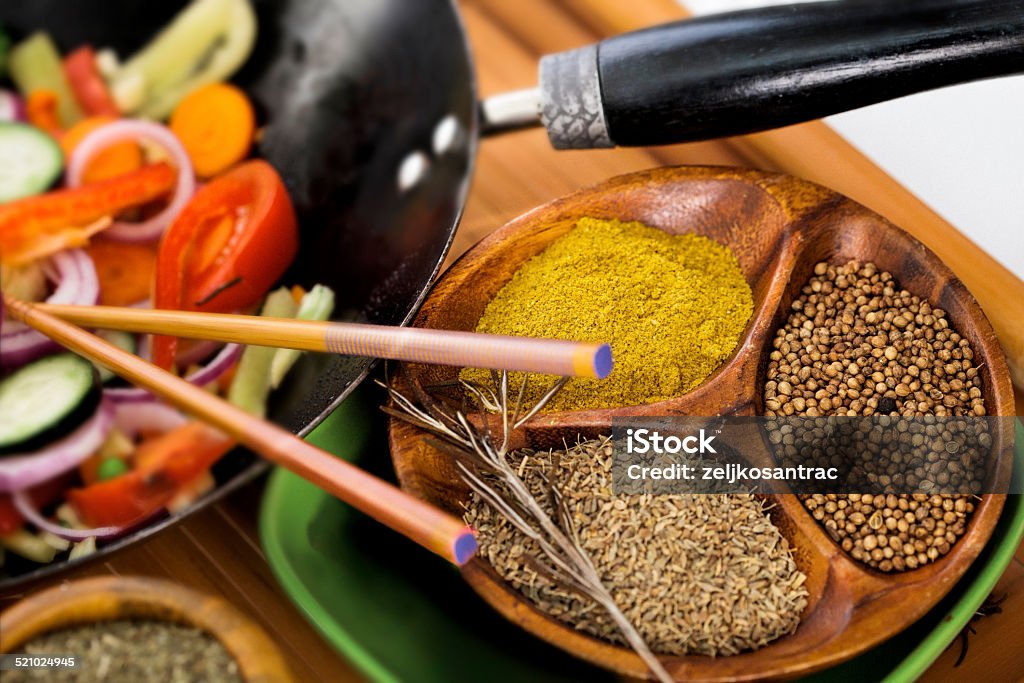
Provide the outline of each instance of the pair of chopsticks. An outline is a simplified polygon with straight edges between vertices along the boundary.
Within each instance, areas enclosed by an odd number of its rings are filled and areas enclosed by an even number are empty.
[[[179,337],[362,356],[410,362],[526,372],[564,376],[605,378],[612,370],[612,357],[609,345],[550,339],[529,338],[455,331],[349,323],[325,322],[238,315],[96,306],[40,304],[31,305],[36,310],[84,327],[169,335]]]
[[[3,294],[3,302],[10,316],[27,324],[65,347],[102,366],[216,428],[242,445],[291,471],[437,554],[461,566],[475,554],[477,547],[474,533],[463,521],[312,445],[282,428],[253,416],[222,399],[111,344],[79,327],[51,314],[57,307],[25,303]],[[108,322],[102,315],[85,324],[133,330],[129,327],[119,327],[116,318],[126,310],[113,308],[114,314],[107,310]],[[73,317],[80,321],[88,319],[84,307]],[[291,346],[288,337],[282,336],[275,345]],[[160,327],[159,331],[174,333],[169,327]]]

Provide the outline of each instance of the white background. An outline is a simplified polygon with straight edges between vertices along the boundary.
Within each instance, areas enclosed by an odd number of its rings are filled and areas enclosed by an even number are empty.
[[[1020,277],[1024,278],[1024,88],[1024,76],[971,83],[916,95],[827,118],[828,123],[891,175]],[[686,8],[697,14],[741,9],[770,4],[784,4],[778,0],[680,0]]]

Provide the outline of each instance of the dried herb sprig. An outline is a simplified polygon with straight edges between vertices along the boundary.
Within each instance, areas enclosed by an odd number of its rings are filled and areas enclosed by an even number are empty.
[[[529,378],[524,376],[514,406],[510,406],[508,373],[490,373],[494,387],[463,381],[458,382],[464,392],[461,406],[455,407],[451,401],[430,393],[406,372],[404,378],[414,398],[408,397],[392,384],[385,385],[395,407],[384,407],[388,414],[434,434],[433,445],[452,456],[463,480],[477,495],[511,523],[519,532],[536,543],[541,556],[529,558],[531,568],[550,579],[592,600],[606,611],[626,641],[660,681],[669,682],[673,679],[617,604],[581,544],[572,516],[553,478],[550,482],[550,495],[555,504],[555,520],[550,516],[508,460],[510,434],[543,408],[565,383],[565,378],[558,381],[527,411],[524,404]],[[489,425],[494,418],[500,421],[500,432],[496,435]],[[481,427],[474,425],[468,417],[478,413]]]

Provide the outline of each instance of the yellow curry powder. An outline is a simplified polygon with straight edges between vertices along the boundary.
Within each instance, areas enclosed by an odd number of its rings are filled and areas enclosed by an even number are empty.
[[[521,267],[488,305],[477,326],[477,332],[610,343],[615,367],[605,380],[573,378],[547,406],[546,410],[572,410],[644,404],[679,396],[697,387],[732,353],[753,310],[752,293],[732,250],[706,237],[692,234],[672,235],[640,223],[581,218],[575,227]],[[538,401],[551,382],[536,378],[527,391],[527,402]],[[487,383],[489,372],[465,368],[462,378]]]

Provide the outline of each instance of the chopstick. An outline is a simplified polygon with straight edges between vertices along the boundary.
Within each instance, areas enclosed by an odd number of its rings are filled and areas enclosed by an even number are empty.
[[[97,306],[41,304],[32,304],[37,310],[85,327],[169,335],[189,338],[373,357],[411,362],[539,373],[552,375],[603,378],[610,373],[613,364],[609,345],[560,340],[505,336],[458,331],[348,323],[309,321],[241,315]]]
[[[42,311],[39,306],[19,301],[5,294],[3,301],[10,316],[25,323],[60,344],[86,358],[107,368],[131,382],[148,390],[186,412],[218,429],[241,444],[291,471],[435,553],[461,566],[476,553],[475,534],[464,522],[442,510],[418,499],[309,443],[280,427],[251,415],[232,404],[129,353],[82,329]]]

